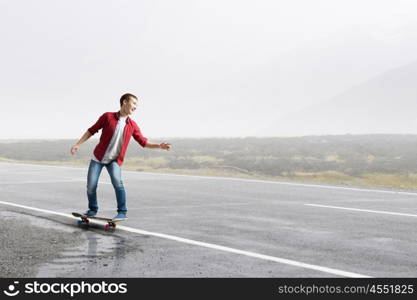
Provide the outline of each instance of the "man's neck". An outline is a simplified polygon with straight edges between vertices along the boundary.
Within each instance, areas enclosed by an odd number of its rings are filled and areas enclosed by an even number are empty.
[[[122,117],[127,117],[128,115],[129,114],[122,112],[120,109],[119,114],[119,116]]]

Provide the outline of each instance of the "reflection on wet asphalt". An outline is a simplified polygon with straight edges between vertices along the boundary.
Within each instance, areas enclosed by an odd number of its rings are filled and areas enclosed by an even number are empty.
[[[33,275],[37,277],[61,277],[72,276],[69,274],[79,274],[83,276],[104,276],[112,274],[121,274],[124,265],[123,261],[127,253],[132,251],[143,252],[143,251],[114,230],[110,231],[105,231],[102,225],[93,224],[89,226],[78,226],[75,220],[61,220],[45,216],[41,217],[32,215],[22,211],[1,211],[0,217],[4,220],[12,221],[38,232],[42,232],[43,240],[52,246],[56,239],[54,236],[59,235],[63,240],[59,241],[59,246],[52,252],[54,256],[49,255],[44,257],[37,255],[36,270]],[[33,253],[42,253],[42,249],[38,249],[46,246],[41,241],[35,239],[30,242],[31,248],[28,252]],[[11,252],[19,252],[19,248]]]
[[[47,277],[53,275],[62,276],[74,270],[74,265],[81,267],[81,269],[87,276],[90,275],[100,274],[102,268],[112,268],[111,273],[119,273],[123,265],[123,261],[126,251],[126,242],[124,238],[107,234],[100,234],[87,229],[81,232],[79,237],[84,243],[80,246],[68,248],[60,254],[58,258],[40,268],[38,272],[37,276],[42,277]]]

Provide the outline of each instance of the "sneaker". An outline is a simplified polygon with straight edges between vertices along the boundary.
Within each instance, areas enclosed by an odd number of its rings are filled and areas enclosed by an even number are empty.
[[[127,219],[127,217],[125,213],[119,213],[112,219],[114,220]]]
[[[98,211],[88,210],[85,212],[85,215],[89,217],[93,217],[96,216],[97,212]]]

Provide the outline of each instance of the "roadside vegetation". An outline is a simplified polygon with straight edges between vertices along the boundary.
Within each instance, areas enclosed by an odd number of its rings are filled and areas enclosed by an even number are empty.
[[[132,140],[128,150],[124,168],[129,170],[153,172],[250,178],[273,180],[286,180],[308,182],[315,182],[347,185],[388,187],[410,189],[417,189],[417,135],[345,135],[341,136],[315,136],[284,138],[235,138],[167,139],[173,146],[172,151],[151,151],[141,148]],[[22,141],[0,141],[0,161],[14,161],[44,164],[86,167],[97,140],[88,141],[74,157],[68,153],[75,140],[24,140]]]

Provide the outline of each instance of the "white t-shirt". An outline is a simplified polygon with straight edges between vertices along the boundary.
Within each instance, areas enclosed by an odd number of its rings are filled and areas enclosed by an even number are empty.
[[[92,159],[97,162],[107,164],[114,160],[118,158],[121,149],[123,144],[123,135],[127,117],[119,117],[119,119],[111,140],[104,155],[102,160],[100,161],[96,158],[94,154]]]

